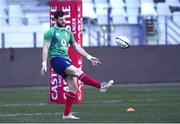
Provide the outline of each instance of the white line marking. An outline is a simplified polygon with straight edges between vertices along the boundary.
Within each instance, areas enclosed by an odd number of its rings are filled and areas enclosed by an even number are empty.
[[[0,104],[0,107],[15,107],[28,106],[41,106],[52,105],[49,103],[22,103],[18,104]],[[122,100],[104,100],[106,101],[102,101],[102,103],[122,103]],[[87,103],[88,104],[92,104],[95,102],[85,101],[85,105]]]
[[[20,116],[32,116],[45,115],[53,115],[51,114],[55,115],[62,114],[64,113],[17,113],[13,114],[1,114],[0,117],[7,117]]]
[[[100,102],[103,102],[101,103],[97,102],[100,104],[109,103],[122,103],[124,101],[122,100],[105,100]],[[96,104],[96,102],[85,101],[85,104]]]
[[[47,115],[61,115],[64,113],[60,113],[56,112],[57,113],[21,113],[7,114],[2,114],[1,112],[0,117],[8,117],[21,116],[34,116]],[[75,113],[79,113],[77,112],[71,112],[72,114]]]
[[[122,100],[107,100],[105,101],[101,101],[104,103],[122,103]]]
[[[12,107],[25,106],[44,106],[49,104],[47,103],[30,103],[24,104],[26,103],[22,104],[21,103],[19,104],[0,104],[0,107]]]

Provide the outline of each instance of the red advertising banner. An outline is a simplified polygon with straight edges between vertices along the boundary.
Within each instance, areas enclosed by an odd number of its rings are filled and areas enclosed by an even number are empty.
[[[77,43],[82,47],[82,38],[83,32],[82,28],[83,24],[82,11],[82,0],[59,0],[51,0],[50,3],[50,25],[52,26],[55,24],[54,17],[53,15],[56,10],[60,10],[64,12],[66,17],[66,28],[70,30],[74,35],[74,37]],[[66,98],[66,94],[67,94],[69,90],[68,85],[62,77],[54,72],[54,71],[50,66],[50,103],[55,104],[61,104],[65,103]],[[69,49],[69,55],[72,61],[73,65],[75,65],[77,68],[82,69],[82,57],[77,54],[73,49],[71,46]],[[84,102],[84,87],[82,82],[77,79],[78,89],[78,93],[76,94],[75,103],[77,103],[79,104]]]

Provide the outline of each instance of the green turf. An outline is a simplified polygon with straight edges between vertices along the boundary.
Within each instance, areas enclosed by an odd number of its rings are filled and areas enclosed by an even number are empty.
[[[111,88],[106,94],[100,94],[95,88],[87,87],[85,89],[85,104],[77,105],[73,105],[73,112],[75,112],[75,115],[80,116],[81,120],[62,120],[62,113],[65,105],[52,105],[48,104],[49,96],[49,92],[47,87],[27,88],[18,88],[0,89],[0,123],[5,122],[14,123],[14,122],[18,123],[22,122],[27,123],[60,122],[67,123],[71,122],[75,123],[82,122],[93,123],[104,122],[131,123],[176,123],[180,122],[180,84],[161,84],[159,85],[116,85]],[[132,107],[137,110],[134,112],[126,112],[127,107]]]

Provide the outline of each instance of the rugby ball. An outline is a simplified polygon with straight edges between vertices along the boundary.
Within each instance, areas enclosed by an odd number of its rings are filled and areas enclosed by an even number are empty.
[[[119,37],[118,35],[115,39],[116,42],[118,46],[120,46],[122,48],[128,48],[130,45],[130,41],[128,37],[121,35]]]

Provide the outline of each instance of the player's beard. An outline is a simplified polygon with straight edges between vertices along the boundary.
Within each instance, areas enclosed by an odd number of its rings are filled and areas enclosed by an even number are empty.
[[[61,23],[57,22],[57,26],[61,28],[62,27],[64,27],[64,22],[60,24]]]

